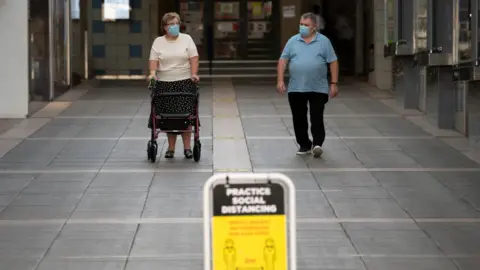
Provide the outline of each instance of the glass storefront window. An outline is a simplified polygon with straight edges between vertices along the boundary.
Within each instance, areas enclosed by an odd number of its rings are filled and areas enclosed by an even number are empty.
[[[239,18],[239,2],[216,2],[215,5],[215,19],[220,20],[238,20]]]

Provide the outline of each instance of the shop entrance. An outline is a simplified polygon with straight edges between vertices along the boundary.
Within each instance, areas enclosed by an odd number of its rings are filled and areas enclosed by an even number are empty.
[[[273,27],[274,23],[278,20],[276,14],[278,14],[275,0],[266,1],[252,0],[201,0],[197,1],[181,0],[177,0],[177,7],[180,15],[183,21],[184,32],[190,34],[196,43],[202,59],[207,61],[209,43],[213,60],[270,60],[278,58],[279,46],[278,42],[279,38],[278,27]]]

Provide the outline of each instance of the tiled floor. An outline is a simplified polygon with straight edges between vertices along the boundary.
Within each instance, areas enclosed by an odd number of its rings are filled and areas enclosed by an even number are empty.
[[[329,103],[326,113],[327,137],[324,158],[297,157],[290,112],[286,98],[276,95],[273,81],[224,81],[202,82],[200,107],[202,128],[203,157],[199,163],[183,160],[180,141],[175,161],[163,159],[164,137],[159,140],[161,150],[157,164],[147,163],[145,149],[149,133],[146,126],[149,109],[148,94],[142,84],[129,86],[102,84],[84,94],[80,92],[53,104],[0,136],[0,270],[74,270],[78,269],[127,270],[157,269],[180,270],[202,269],[202,185],[213,172],[237,171],[282,172],[291,177],[297,187],[298,235],[298,270],[405,270],[480,270],[480,164],[466,156],[468,146],[461,137],[444,138],[433,135],[388,105],[388,96],[358,84],[342,86],[340,96]]]

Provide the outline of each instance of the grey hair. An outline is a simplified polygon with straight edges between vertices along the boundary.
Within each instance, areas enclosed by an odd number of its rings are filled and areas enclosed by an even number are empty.
[[[317,18],[316,14],[315,14],[311,12],[308,12],[301,15],[301,19],[303,20],[310,19],[315,27],[316,27],[317,23]]]

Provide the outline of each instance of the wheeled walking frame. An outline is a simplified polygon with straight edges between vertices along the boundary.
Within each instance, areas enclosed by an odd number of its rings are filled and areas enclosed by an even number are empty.
[[[187,92],[165,92],[157,91],[156,87],[157,81],[152,79],[148,87],[150,91],[151,101],[151,138],[147,145],[147,152],[148,160],[155,163],[158,151],[158,146],[157,141],[159,133],[174,133],[193,132],[194,136],[193,158],[196,163],[200,160],[201,155],[200,128],[198,109],[199,105],[199,94],[197,90],[195,93]],[[183,107],[193,107],[193,110],[181,110],[182,106],[172,106],[172,105],[181,102],[191,105]]]

